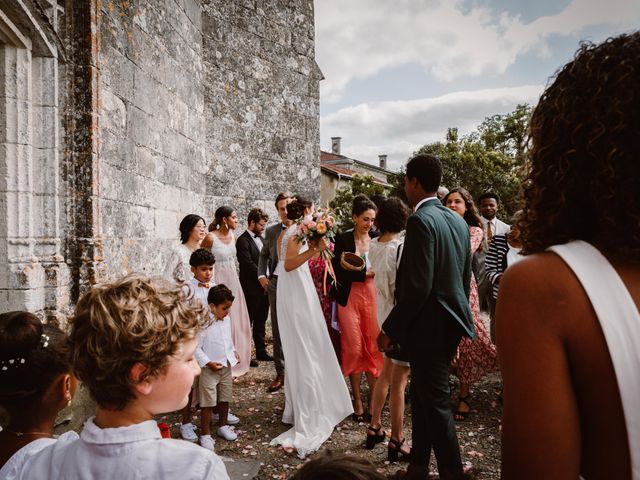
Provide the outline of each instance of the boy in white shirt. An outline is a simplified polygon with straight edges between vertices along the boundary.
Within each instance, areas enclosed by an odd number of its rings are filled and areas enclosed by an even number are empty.
[[[200,443],[202,447],[213,449],[213,442],[210,425],[212,418],[213,408],[217,406],[219,418],[219,427],[216,435],[230,441],[236,440],[237,436],[232,426],[228,425],[229,403],[232,399],[232,384],[231,367],[237,364],[239,358],[233,343],[231,325],[231,320],[228,315],[234,300],[231,290],[224,285],[220,284],[209,289],[208,300],[210,310],[214,317],[213,323],[200,333],[196,353],[196,358],[202,369],[198,387],[201,411],[201,432]]]
[[[199,299],[208,312],[209,309],[208,302],[208,294],[210,287],[214,285],[212,281],[214,273],[215,257],[213,253],[207,249],[201,248],[194,251],[190,257],[189,262],[193,278],[186,283],[195,298]],[[182,412],[182,422],[180,426],[180,436],[185,440],[195,442],[199,439],[195,431],[195,426],[192,422],[191,410],[193,393],[197,394],[198,379],[196,378],[189,396],[189,400]],[[212,320],[211,314],[209,314]]]
[[[63,444],[58,442],[31,457],[21,473],[20,479],[117,479],[122,480],[143,478],[192,480],[209,479],[229,480],[225,467],[218,455],[187,442],[162,438],[153,416],[182,409],[186,404],[194,378],[200,371],[194,357],[197,344],[197,333],[208,324],[209,318],[201,303],[191,298],[182,290],[162,279],[153,280],[140,275],[130,275],[113,283],[96,285],[80,299],[71,323],[70,351],[74,372],[98,404],[96,416],[86,422],[78,441]]]

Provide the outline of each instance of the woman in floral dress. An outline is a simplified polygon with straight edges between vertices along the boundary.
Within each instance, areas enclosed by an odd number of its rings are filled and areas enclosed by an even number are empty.
[[[470,385],[477,382],[487,374],[499,369],[498,359],[495,346],[491,341],[490,336],[480,315],[480,308],[476,278],[471,274],[470,306],[474,319],[474,323],[477,339],[473,341],[464,336],[459,345],[457,355],[452,364],[453,370],[460,381],[459,402],[454,416],[457,421],[465,420],[470,412]],[[450,191],[443,201],[446,206],[461,215],[468,224],[471,238],[470,245],[472,256],[482,244],[483,234],[480,218],[471,196],[464,188],[458,187]]]
[[[326,286],[325,283],[325,272],[326,262],[319,254],[308,260],[308,263],[316,290],[318,294],[331,341],[340,364],[340,344],[341,340],[339,331],[333,328],[332,323],[333,302],[329,294],[331,277],[327,276]],[[333,244],[330,244],[329,250],[333,251]]]

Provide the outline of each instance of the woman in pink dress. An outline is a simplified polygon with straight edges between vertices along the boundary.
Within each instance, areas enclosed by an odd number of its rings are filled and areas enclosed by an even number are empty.
[[[235,239],[232,231],[237,227],[238,223],[237,215],[234,209],[228,206],[221,206],[216,211],[212,222],[209,228],[210,232],[202,242],[202,248],[210,248],[216,259],[214,274],[215,284],[224,284],[231,290],[235,298],[229,314],[232,322],[232,334],[234,345],[240,358],[239,363],[232,368],[233,377],[237,377],[247,373],[250,367],[252,333],[247,306],[236,268],[236,252]]]
[[[477,338],[474,342],[465,336],[460,342],[457,355],[452,364],[453,369],[460,382],[459,401],[454,418],[458,421],[466,420],[470,412],[470,385],[478,381],[487,374],[499,369],[498,359],[495,346],[491,341],[490,336],[480,315],[480,309],[477,285],[475,277],[471,274],[470,306],[474,319],[474,324]],[[459,187],[451,190],[445,197],[443,201],[446,206],[463,217],[468,224],[471,238],[470,245],[472,255],[476,252],[482,243],[483,235],[480,218],[471,196],[466,189]]]

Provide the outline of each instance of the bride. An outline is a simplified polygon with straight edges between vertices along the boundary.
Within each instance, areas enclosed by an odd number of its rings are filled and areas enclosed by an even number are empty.
[[[282,419],[283,423],[294,424],[292,428],[272,440],[271,444],[296,449],[300,459],[316,451],[331,434],[334,427],[353,412],[350,396],[335,355],[328,332],[321,307],[307,262],[312,257],[329,247],[326,238],[308,246],[299,244],[296,240],[297,226],[295,222],[281,235],[280,258],[278,268],[277,307],[279,328],[286,365],[285,370],[285,407]],[[287,206],[287,217],[292,220],[298,220],[312,211],[313,203],[300,196]]]

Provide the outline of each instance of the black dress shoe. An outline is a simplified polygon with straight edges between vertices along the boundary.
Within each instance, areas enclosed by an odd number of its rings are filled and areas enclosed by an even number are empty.
[[[250,362],[250,367],[258,367],[259,365],[258,361],[254,360],[256,359],[251,359]]]
[[[273,357],[266,352],[264,352],[256,354],[256,360],[261,361],[273,361],[274,359]]]

